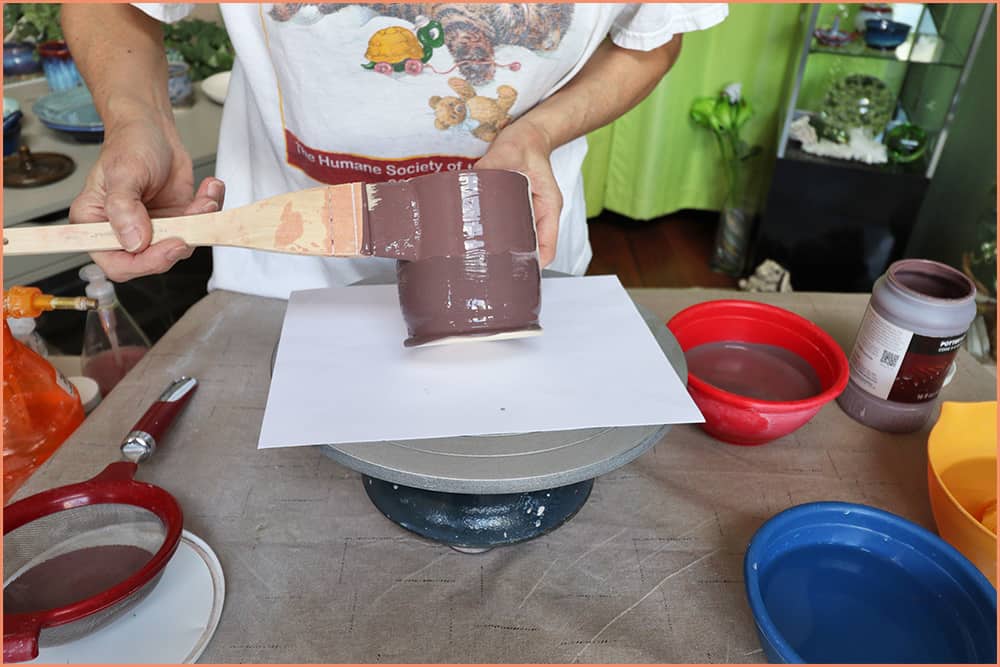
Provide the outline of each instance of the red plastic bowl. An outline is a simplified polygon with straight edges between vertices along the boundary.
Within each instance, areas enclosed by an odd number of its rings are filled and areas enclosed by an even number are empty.
[[[688,380],[689,392],[705,417],[704,430],[716,439],[736,445],[760,445],[791,433],[811,419],[821,407],[835,398],[845,389],[849,374],[848,360],[839,345],[823,329],[806,319],[776,306],[741,300],[716,300],[692,306],[678,313],[667,324],[684,351],[702,344],[727,341],[774,345],[794,353],[810,364],[815,371],[823,389],[819,394],[806,399],[793,401],[768,401],[743,396],[723,390],[689,373]]]

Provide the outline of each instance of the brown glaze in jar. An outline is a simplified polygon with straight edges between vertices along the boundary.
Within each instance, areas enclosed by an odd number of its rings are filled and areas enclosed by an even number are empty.
[[[418,259],[397,261],[397,271],[400,305],[409,333],[405,346],[416,346],[453,337],[474,337],[504,335],[525,335],[540,331],[538,320],[540,305],[540,268],[528,178],[519,173],[498,170],[439,173],[414,179],[409,206],[413,212],[415,242],[420,249]]]

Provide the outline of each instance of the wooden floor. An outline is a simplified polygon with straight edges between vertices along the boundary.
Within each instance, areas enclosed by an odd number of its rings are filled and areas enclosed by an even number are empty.
[[[587,275],[617,274],[624,287],[711,287],[734,288],[738,285],[736,279],[710,270],[709,261],[713,245],[718,214],[698,211],[683,211],[647,222],[635,221],[613,213],[605,212],[589,221],[590,239],[594,255]]]

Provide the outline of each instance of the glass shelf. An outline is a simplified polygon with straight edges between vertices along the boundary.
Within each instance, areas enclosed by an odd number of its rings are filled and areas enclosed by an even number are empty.
[[[873,59],[906,63],[916,63],[937,65],[960,69],[965,63],[958,49],[937,35],[925,34],[911,34],[904,43],[894,49],[878,49],[867,46],[863,36],[856,37],[853,41],[840,46],[824,46],[813,37],[809,53]]]
[[[923,173],[927,168],[936,143],[940,137],[940,129],[924,128],[928,135],[927,147],[921,156],[910,162],[897,163],[891,161],[880,164],[870,164],[857,160],[846,159],[817,155],[804,151],[800,142],[789,137],[785,144],[784,158],[799,161],[853,168],[864,171],[899,174],[914,173]],[[910,118],[900,101],[897,101],[896,108],[889,126],[909,122]],[[798,109],[794,113],[794,118],[798,119],[803,116],[814,117],[814,112]],[[883,142],[883,134],[876,137],[879,142]]]
[[[809,153],[803,150],[800,143],[793,139],[788,139],[785,149],[784,159],[838,167],[839,168],[851,168],[866,172],[900,174],[913,174],[918,175],[923,174],[926,169],[930,148],[920,158],[908,163],[897,163],[891,162],[880,164],[869,164],[861,161],[841,159]]]

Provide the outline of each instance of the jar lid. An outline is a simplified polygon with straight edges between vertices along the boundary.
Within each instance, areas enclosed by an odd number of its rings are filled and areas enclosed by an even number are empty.
[[[3,187],[22,188],[37,187],[59,181],[69,176],[75,169],[75,162],[68,156],[56,153],[31,153],[27,146],[22,145],[18,153],[4,158],[3,165]]]

